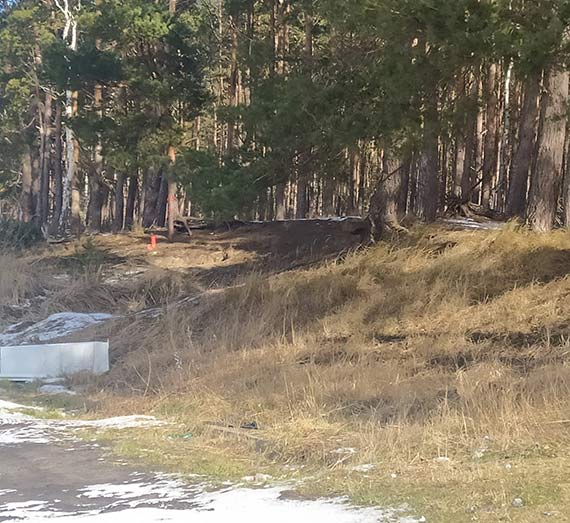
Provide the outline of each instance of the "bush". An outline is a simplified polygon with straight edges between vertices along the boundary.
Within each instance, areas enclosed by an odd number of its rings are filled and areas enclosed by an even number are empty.
[[[41,227],[38,224],[21,222],[16,220],[8,219],[0,219],[0,248],[24,248],[32,246],[43,241],[44,237]]]

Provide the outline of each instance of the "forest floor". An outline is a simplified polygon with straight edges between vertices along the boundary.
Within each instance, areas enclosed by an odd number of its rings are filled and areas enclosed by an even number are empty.
[[[111,339],[112,370],[103,377],[75,376],[68,379],[78,396],[49,397],[50,406],[71,409],[85,417],[151,413],[170,424],[102,436],[119,456],[165,471],[235,480],[264,473],[280,481],[295,481],[300,495],[347,495],[360,505],[409,506],[412,514],[437,523],[570,521],[570,235],[560,232],[539,236],[511,225],[499,230],[462,230],[461,223],[412,228],[410,233],[365,249],[359,247],[360,238],[345,223],[332,221],[256,224],[234,230],[201,231],[170,244],[160,238],[156,252],[147,250],[148,237],[141,234],[93,237],[71,244],[0,256],[0,330],[19,322],[21,330],[58,312],[107,313],[113,317],[76,332],[59,332],[64,340]]]

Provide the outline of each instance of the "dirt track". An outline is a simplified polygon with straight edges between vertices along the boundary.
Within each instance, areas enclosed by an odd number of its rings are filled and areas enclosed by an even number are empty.
[[[395,510],[357,509],[344,506],[337,501],[330,502],[286,499],[284,487],[248,488],[232,485],[212,488],[201,478],[193,478],[201,483],[186,483],[173,476],[137,469],[131,465],[112,459],[99,445],[79,440],[73,431],[65,430],[67,421],[44,421],[20,413],[17,405],[0,400],[0,522],[23,522],[50,521],[108,523],[134,521],[141,523],[164,521],[175,522],[213,523],[263,521],[270,520],[274,523],[333,521],[337,523],[411,523],[415,520],[399,516]]]

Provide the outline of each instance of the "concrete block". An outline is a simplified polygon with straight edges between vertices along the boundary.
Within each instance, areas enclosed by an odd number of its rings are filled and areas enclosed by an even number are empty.
[[[84,343],[67,343],[0,347],[0,378],[9,379],[37,379],[56,378],[80,372],[87,372],[95,374],[103,374],[109,370],[109,342],[86,342]]]

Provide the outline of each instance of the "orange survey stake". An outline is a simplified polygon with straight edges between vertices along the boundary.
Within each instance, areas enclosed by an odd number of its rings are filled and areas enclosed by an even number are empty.
[[[150,237],[150,243],[147,247],[148,251],[152,251],[156,250],[157,246],[157,237],[155,234],[151,234]]]

